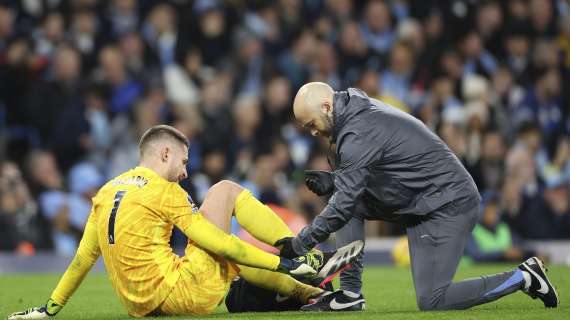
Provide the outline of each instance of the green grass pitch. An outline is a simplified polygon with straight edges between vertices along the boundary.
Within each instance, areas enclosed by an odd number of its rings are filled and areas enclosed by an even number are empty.
[[[562,302],[558,309],[546,310],[539,300],[533,300],[519,292],[495,302],[464,311],[430,312],[419,312],[416,305],[410,270],[392,267],[367,267],[364,276],[364,293],[367,299],[367,311],[360,313],[304,313],[296,312],[228,314],[224,307],[219,307],[215,314],[204,318],[239,319],[306,319],[424,319],[436,319],[440,320],[451,319],[499,319],[503,320],[514,319],[570,319],[570,308],[568,302],[570,298],[570,267],[550,267],[549,276],[557,287]],[[130,319],[120,304],[105,274],[90,274],[56,319]],[[0,275],[0,319],[4,319],[8,313],[44,303],[57,281],[60,275],[32,274]],[[514,266],[500,265],[490,265],[488,266],[471,266],[460,268],[455,280],[457,280],[505,271]],[[198,317],[163,317],[159,319],[186,319]]]

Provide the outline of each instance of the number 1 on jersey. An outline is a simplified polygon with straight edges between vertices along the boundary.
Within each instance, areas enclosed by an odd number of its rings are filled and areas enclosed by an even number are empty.
[[[115,220],[116,216],[120,203],[126,192],[127,191],[118,191],[115,195],[114,200],[114,204],[109,218],[108,231],[108,236],[109,244],[114,244],[115,242],[114,228],[115,224]]]

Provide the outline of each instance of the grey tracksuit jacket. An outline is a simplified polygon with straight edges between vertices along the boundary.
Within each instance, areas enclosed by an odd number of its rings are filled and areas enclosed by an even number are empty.
[[[424,216],[452,201],[480,197],[472,178],[457,158],[441,139],[432,132],[418,119],[378,100],[370,98],[359,89],[350,88],[346,91],[335,92],[333,104],[333,134],[330,141],[336,144],[336,157],[337,167],[334,173],[335,190],[326,207],[314,221],[302,231],[292,244],[298,253],[305,252],[343,226],[358,212],[363,219],[397,221],[412,216]],[[367,210],[355,210],[363,203]]]

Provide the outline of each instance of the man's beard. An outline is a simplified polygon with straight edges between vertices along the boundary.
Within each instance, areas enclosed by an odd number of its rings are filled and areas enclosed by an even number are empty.
[[[333,119],[332,115],[325,114],[323,120],[325,121],[323,121],[326,125],[326,127],[324,131],[323,132],[326,136],[327,137],[330,139],[332,138],[333,128]]]

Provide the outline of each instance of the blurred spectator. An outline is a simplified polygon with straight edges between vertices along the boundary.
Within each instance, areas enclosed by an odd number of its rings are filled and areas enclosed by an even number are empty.
[[[348,21],[341,26],[338,43],[339,67],[341,74],[345,75],[348,79],[354,78],[361,68],[363,68],[369,60],[371,60],[368,47],[359,28],[357,23],[353,21]]]
[[[76,213],[86,214],[90,192],[68,195],[65,180],[73,167],[88,160],[107,179],[138,165],[138,140],[147,127],[160,123],[172,124],[191,137],[189,172],[191,179],[181,184],[199,201],[209,186],[223,178],[245,181],[266,200],[276,202],[310,219],[320,211],[325,200],[314,195],[302,184],[302,171],[308,168],[330,170],[326,155],[335,149],[325,140],[311,140],[293,119],[291,104],[298,87],[311,80],[326,81],[338,90],[355,85],[371,96],[417,117],[442,138],[471,173],[481,192],[496,192],[499,214],[515,234],[527,235],[528,223],[543,223],[542,233],[563,223],[564,200],[551,181],[559,179],[567,186],[570,179],[570,80],[570,7],[566,1],[537,0],[481,1],[320,0],[238,1],[203,0],[187,1],[84,0],[78,1],[9,1],[0,3],[0,158],[25,164],[25,180],[39,209],[38,219],[49,218],[54,242],[59,253],[74,247],[83,225],[70,223]],[[370,227],[369,234],[394,235],[401,231],[383,224]],[[552,237],[565,235],[553,228]]]
[[[469,239],[465,249],[465,254],[476,262],[517,262],[533,256],[538,255],[535,251],[525,248],[519,237],[509,228],[508,224],[501,221],[497,195],[492,193],[484,196],[480,221],[475,227]]]
[[[381,75],[381,91],[383,96],[389,96],[410,108],[415,107],[415,102],[411,99],[412,79],[414,68],[413,60],[414,60],[412,49],[408,46],[402,43],[395,44],[390,53],[389,66]]]
[[[205,148],[226,148],[229,144],[232,134],[232,120],[228,112],[230,108],[229,106],[231,97],[231,86],[232,82],[230,76],[226,73],[218,73],[212,78],[205,82],[201,89],[201,101],[200,108],[204,122],[204,126],[205,130],[199,139]],[[217,134],[210,134],[213,132]]]
[[[248,174],[247,180],[241,183],[245,188],[249,189],[256,198],[265,203],[282,204],[283,200],[281,197],[281,190],[277,189],[276,176],[278,172],[274,156],[270,154],[261,154],[254,160],[254,164]]]
[[[54,155],[52,152],[45,150],[32,150],[27,158],[26,165],[26,175],[30,184],[30,188],[34,196],[39,196],[43,193],[49,191],[64,190],[64,181]]]
[[[505,63],[513,74],[517,82],[525,84],[529,81],[530,74],[530,52],[531,40],[529,37],[529,32],[525,24],[520,25],[512,25],[507,28],[505,32],[506,33],[503,48],[504,46]]]
[[[4,51],[7,47],[7,41],[13,36],[15,32],[14,27],[14,21],[15,19],[13,10],[9,6],[0,5],[0,51]]]
[[[46,248],[50,242],[46,240],[45,229],[38,215],[38,208],[36,203],[32,197],[26,184],[18,168],[14,163],[8,162],[0,162],[0,250],[6,250],[25,255],[33,255],[36,249]]]
[[[127,71],[135,78],[141,78],[145,76],[147,72],[145,63],[149,62],[145,60],[145,47],[140,35],[134,32],[130,32],[122,35],[119,41],[119,45],[121,52],[125,59]]]
[[[353,1],[347,0],[325,0],[324,6],[328,16],[332,19],[335,26],[337,27],[344,22],[352,18],[354,11],[354,5]]]
[[[111,26],[111,30],[114,36],[121,36],[128,32],[135,31],[140,21],[140,18],[137,11],[137,0],[112,0],[109,5],[108,14]]]
[[[392,20],[390,11],[388,6],[383,0],[373,0],[368,2],[363,11],[364,14],[363,21],[361,28],[364,38],[370,48],[379,54],[384,54],[389,51],[395,39],[395,36],[392,27]]]
[[[558,48],[554,40],[546,39],[540,39],[535,42],[532,54],[533,63],[533,67],[536,69],[546,68],[547,69],[555,69],[559,67],[560,61],[560,53]]]
[[[525,121],[531,121],[539,124],[544,138],[547,139],[561,130],[563,118],[563,111],[562,98],[560,94],[561,86],[561,81],[559,71],[554,68],[543,68],[537,72],[533,87],[527,91],[527,94],[514,111],[513,116],[515,120],[515,125]]]
[[[96,16],[94,12],[86,10],[81,10],[74,13],[71,24],[70,31],[68,37],[73,46],[78,50],[82,57],[83,67],[84,70],[90,70],[96,65],[97,51],[101,43],[100,35],[102,34],[101,26],[99,24]]]
[[[81,70],[81,58],[77,51],[68,45],[64,44],[54,49],[51,74],[52,76],[45,81],[37,82],[27,97],[27,107],[26,112],[30,124],[38,129],[45,142],[52,145],[56,143],[53,139],[53,134],[58,125],[58,120],[68,109],[79,101],[82,87]]]
[[[556,40],[559,47],[562,51],[563,55],[563,65],[566,69],[570,68],[570,15],[566,15],[560,18],[559,25],[559,34]]]
[[[191,178],[196,190],[195,199],[201,204],[205,198],[208,191],[214,184],[222,180],[225,176],[226,164],[226,154],[221,150],[213,150],[204,154],[203,158],[202,170]]]
[[[541,145],[541,136],[539,128],[532,123],[523,123],[520,127],[515,141],[513,146],[508,153],[506,159],[506,175],[511,178],[516,185],[518,190],[528,197],[534,197],[538,190],[537,168],[535,157],[539,152]]]
[[[498,131],[486,131],[482,137],[481,156],[478,162],[471,168],[470,172],[474,179],[481,193],[482,191],[489,190],[499,190],[504,177],[504,161],[506,149],[503,138]]]
[[[259,128],[258,135],[266,137],[272,137],[281,135],[281,132],[276,132],[274,128],[279,128],[287,124],[291,117],[290,109],[292,92],[291,84],[284,76],[275,76],[268,80],[264,91],[262,105],[262,120]]]
[[[64,18],[60,12],[52,12],[45,17],[43,21],[40,29],[35,30],[34,34],[33,34],[35,51],[39,55],[51,61],[51,59],[59,45],[63,43],[65,34]]]
[[[523,97],[524,89],[516,85],[513,75],[506,66],[501,66],[493,76],[491,80],[492,84],[491,92],[489,94],[489,101],[492,107],[493,124],[509,142],[511,141],[513,136],[511,115],[510,115],[512,108],[518,104]]]
[[[104,178],[97,169],[96,167],[88,163],[79,163],[72,168],[69,173],[69,187],[70,193],[67,199],[67,203],[69,207],[69,224],[71,228],[78,230],[82,233],[83,230],[88,217],[91,210],[92,204],[91,198],[95,196],[98,190],[104,183]]]
[[[525,204],[530,200],[524,198],[519,186],[518,181],[512,177],[506,177],[500,189],[500,205],[502,216],[502,220],[508,224],[512,230],[522,236],[522,229],[520,217]]]
[[[237,83],[238,87],[236,91],[240,94],[249,95],[260,95],[262,90],[262,75],[264,67],[263,48],[261,41],[254,35],[246,31],[242,30],[237,32],[234,40],[235,42],[236,61],[237,73],[241,75],[241,81]]]
[[[484,47],[488,49],[496,57],[501,51],[501,28],[504,22],[504,16],[501,7],[501,3],[498,1],[487,1],[482,3],[478,9],[477,7],[476,19],[475,23]]]
[[[68,202],[68,197],[66,193],[59,191],[49,191],[42,194],[39,198],[39,203],[43,213],[50,222],[52,230],[52,240],[54,244],[54,249],[57,254],[68,256],[73,256],[77,250],[78,244],[82,234],[82,230],[75,227],[70,223],[70,208]]]
[[[197,17],[198,29],[195,34],[197,38],[194,46],[202,51],[204,62],[211,66],[215,66],[224,60],[224,56],[230,52],[231,41],[230,40],[230,26],[228,26],[231,22],[225,14],[224,8],[222,4],[219,0],[199,0],[194,2],[193,8],[194,14]]]
[[[277,62],[277,66],[280,72],[287,76],[287,77],[292,84],[295,90],[304,84],[309,75],[309,65],[315,53],[316,47],[316,41],[314,33],[309,30],[303,30],[294,41],[292,47],[288,50],[282,53]]]
[[[440,57],[446,46],[446,34],[444,31],[444,23],[442,13],[438,10],[434,8],[428,12],[427,16],[422,19],[420,34],[423,34],[423,50],[416,50],[415,53],[418,58],[417,71],[419,82],[422,86],[426,87],[428,86],[427,82],[433,79],[438,70],[434,66],[437,64]]]
[[[153,56],[157,58],[161,65],[166,66],[174,62],[175,56],[175,50],[178,36],[177,25],[177,18],[176,13],[172,7],[168,4],[162,3],[153,8],[149,14],[145,23],[142,29],[142,33]]]
[[[546,182],[544,193],[533,200],[524,210],[520,217],[519,225],[521,229],[521,235],[528,239],[570,239],[570,195],[568,182],[563,179],[559,176],[549,178]]]
[[[451,77],[443,76],[435,79],[429,93],[421,107],[417,110],[418,116],[428,127],[435,131],[435,130],[448,124],[458,125],[459,126],[463,125],[464,119],[464,115],[461,107],[461,103],[455,93],[455,83]]]
[[[106,88],[101,85],[93,83],[86,87],[82,95],[82,100],[69,107],[68,111],[60,116],[58,120],[58,126],[54,131],[54,150],[56,154],[65,155],[65,157],[60,158],[59,162],[65,170],[71,167],[75,163],[85,158],[90,158],[90,160],[102,167],[106,164],[107,152],[111,145],[111,127],[107,104],[108,98],[108,94]]]
[[[141,135],[149,128],[166,120],[169,116],[169,109],[166,103],[166,98],[163,88],[159,85],[149,88],[144,97],[136,103],[130,115],[122,114],[114,118],[111,124],[112,140],[115,145],[111,150],[110,159],[106,173],[109,178],[114,177],[127,170],[136,166],[139,161],[139,150],[138,143]],[[130,122],[132,118],[132,125]]]
[[[397,42],[406,44],[410,47],[411,51],[415,54],[419,54],[424,51],[425,47],[425,39],[421,24],[414,19],[407,19],[399,24],[397,30]]]
[[[129,112],[137,98],[142,94],[143,87],[139,81],[131,78],[127,72],[124,56],[117,46],[107,46],[100,51],[99,58],[99,63],[102,80],[111,86],[112,90],[110,101],[110,110],[113,114]]]
[[[468,75],[473,73],[482,74],[488,76],[495,72],[497,67],[497,62],[494,56],[483,47],[481,36],[474,30],[469,32],[463,37],[461,45],[461,51],[465,60],[464,73]]]
[[[465,160],[468,167],[474,166],[479,161],[481,156],[482,138],[483,133],[489,125],[490,120],[489,99],[488,91],[489,85],[485,78],[475,75],[469,75],[464,78],[462,92],[465,102],[463,109],[463,115],[466,128],[466,141]]]
[[[338,71],[338,65],[336,52],[332,44],[324,42],[320,42],[317,47],[315,59],[316,60],[314,73],[311,79],[313,81],[319,81],[328,83],[333,89],[338,90],[342,90],[344,87],[342,80]]]
[[[254,154],[259,150],[256,150],[256,133],[260,124],[261,118],[260,102],[255,96],[242,96],[237,99],[233,108],[233,127],[234,135],[230,143],[230,160],[236,162],[237,176],[241,176],[248,173],[253,163]],[[260,140],[269,137],[259,137]],[[268,145],[267,141],[264,145]]]
[[[570,136],[562,136],[553,143],[553,147],[539,155],[537,162],[540,176],[544,181],[549,181],[554,178],[559,178],[567,182],[570,182]]]
[[[29,111],[26,107],[25,98],[34,84],[32,80],[40,66],[33,63],[32,50],[28,40],[21,38],[16,38],[4,43],[5,49],[1,50],[0,59],[0,80],[2,84],[0,87],[0,110],[6,113],[3,120],[5,124],[10,126],[31,124]],[[2,8],[0,5],[0,15],[2,15]],[[29,128],[30,132],[35,129]]]
[[[545,36],[550,37],[555,34],[555,26],[553,17],[554,15],[554,9],[552,5],[552,1],[548,0],[529,0],[529,13],[531,25],[533,29],[534,36],[539,37]]]

